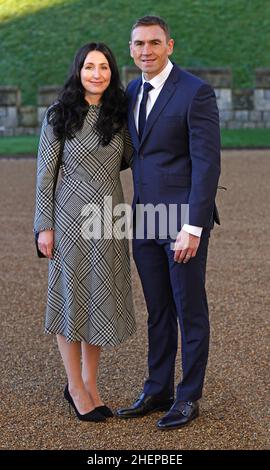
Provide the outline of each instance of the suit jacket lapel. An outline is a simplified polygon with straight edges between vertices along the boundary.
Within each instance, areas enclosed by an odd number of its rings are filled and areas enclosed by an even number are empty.
[[[139,138],[138,133],[136,127],[134,116],[134,109],[139,91],[141,86],[142,80],[140,79],[139,78],[138,82],[135,87],[134,90],[132,97],[129,104],[129,115],[128,117],[130,129],[129,128],[132,138],[134,147],[135,146],[137,150],[138,149],[140,144],[139,142]]]
[[[145,127],[140,144],[141,146],[149,133],[156,120],[162,111],[173,94],[175,90],[175,84],[179,79],[179,72],[178,67],[174,66],[161,91],[147,119]]]

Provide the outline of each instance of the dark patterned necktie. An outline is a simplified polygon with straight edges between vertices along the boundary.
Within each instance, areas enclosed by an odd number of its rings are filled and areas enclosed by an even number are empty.
[[[148,94],[151,89],[153,89],[153,87],[149,82],[145,82],[143,88],[144,86],[143,96],[140,104],[139,117],[139,139],[141,140],[143,133],[146,121],[146,106],[148,98]]]

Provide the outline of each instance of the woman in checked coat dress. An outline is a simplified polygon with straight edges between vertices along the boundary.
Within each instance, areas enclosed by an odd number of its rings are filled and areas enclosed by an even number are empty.
[[[126,98],[121,87],[117,66],[111,50],[104,43],[89,43],[82,47],[76,54],[70,75],[59,96],[59,100],[48,109],[43,123],[39,147],[37,169],[36,209],[34,225],[39,250],[49,259],[48,298],[46,312],[45,331],[50,334],[56,334],[58,345],[66,371],[68,382],[64,391],[64,397],[74,409],[79,419],[86,421],[103,421],[112,415],[111,410],[102,402],[97,385],[98,365],[102,346],[119,344],[135,332],[135,322],[130,281],[129,248],[127,239],[114,236],[110,238],[83,236],[82,230],[87,218],[89,203],[102,208],[105,197],[111,197],[112,209],[118,204],[124,202],[119,170],[124,159],[128,162],[131,158],[132,150],[125,127],[126,119]],[[107,229],[105,217],[101,216],[102,233]],[[60,161],[61,180],[55,191]]]

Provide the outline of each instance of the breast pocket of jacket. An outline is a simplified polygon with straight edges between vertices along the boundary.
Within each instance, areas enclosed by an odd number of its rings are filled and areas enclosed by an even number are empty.
[[[182,115],[167,115],[163,114],[159,119],[161,124],[166,127],[173,128],[171,127],[175,127],[178,128],[182,126],[184,121],[184,116]]]

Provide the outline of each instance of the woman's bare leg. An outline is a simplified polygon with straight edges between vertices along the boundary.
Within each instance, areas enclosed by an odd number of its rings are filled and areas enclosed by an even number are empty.
[[[80,414],[85,414],[93,410],[95,407],[86,389],[82,378],[81,363],[81,342],[76,342],[68,343],[65,338],[65,337],[61,335],[57,335],[57,339],[58,345],[67,375],[69,392],[72,397],[76,407]]]
[[[97,386],[98,369],[101,351],[101,347],[82,342],[82,374],[83,380],[85,387],[89,394],[95,407],[103,405],[103,401],[101,400]]]

